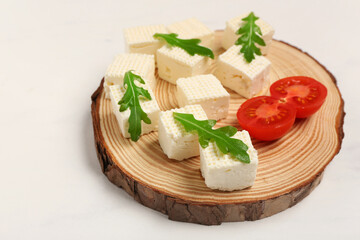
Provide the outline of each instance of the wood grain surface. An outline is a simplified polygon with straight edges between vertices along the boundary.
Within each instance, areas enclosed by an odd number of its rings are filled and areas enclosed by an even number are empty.
[[[339,151],[343,137],[344,104],[333,75],[323,66],[308,54],[293,46],[281,41],[274,40],[267,56],[272,63],[271,72],[271,83],[283,77],[299,75],[312,77],[323,83],[328,88],[328,95],[324,104],[318,112],[307,119],[297,120],[291,130],[282,138],[276,141],[264,142],[253,139],[254,147],[258,150],[259,162],[256,180],[252,187],[241,191],[225,192],[212,190],[206,187],[200,172],[200,158],[196,157],[180,162],[168,159],[160,147],[157,132],[144,135],[136,143],[122,137],[115,117],[112,113],[110,100],[106,99],[101,82],[99,87],[92,96],[92,114],[96,149],[102,170],[109,180],[126,191],[137,201],[146,206],[168,215],[173,220],[212,225],[224,222],[235,221],[255,220],[270,216],[293,206],[309,194],[321,181],[324,169]],[[161,110],[178,107],[175,96],[176,86],[158,78],[155,94]],[[231,125],[241,129],[236,120],[236,112],[240,104],[246,100],[227,88],[231,96],[229,114],[227,118],[218,122],[217,126]],[[222,32],[218,31],[215,36],[218,47]],[[221,54],[222,50],[219,46],[216,52]]]

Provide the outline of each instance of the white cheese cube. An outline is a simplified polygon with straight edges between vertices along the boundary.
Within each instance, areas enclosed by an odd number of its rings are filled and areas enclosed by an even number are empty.
[[[200,46],[201,45],[210,48],[212,48],[214,43],[214,32],[196,18],[192,18],[174,23],[168,26],[167,28],[170,33],[175,33],[179,35],[179,38],[186,39],[196,38],[201,40]]]
[[[250,98],[261,91],[265,87],[269,86],[270,76],[270,69],[271,63],[266,57],[262,56],[256,56],[254,60],[250,63],[246,62],[246,61],[242,53],[240,53],[240,46],[234,45],[225,52],[219,56],[216,69],[214,74],[221,82],[224,86],[229,88],[233,90],[242,96],[246,98]]]
[[[245,23],[241,20],[250,14],[248,13],[231,19],[226,22],[226,27],[223,36],[222,40],[222,44],[223,48],[227,49],[234,45],[236,41],[236,40],[241,36],[236,34],[236,31]],[[274,32],[274,30],[271,25],[270,25],[260,18],[255,22],[260,28],[262,33],[262,37],[265,42],[266,46],[257,46],[260,48],[263,55],[266,55],[268,52]]]
[[[248,147],[248,152],[250,159],[250,163],[245,163],[241,162],[228,153],[229,154],[223,154],[217,147],[215,142],[210,142],[208,148],[202,148],[200,145],[200,162],[202,175],[205,179],[205,183],[209,188],[227,191],[240,190],[252,186],[255,180],[258,162],[257,152],[252,145],[250,137],[247,131],[239,131],[232,137],[242,140]]]
[[[196,133],[192,133],[186,132],[182,124],[174,119],[173,112],[176,112],[193,114],[197,120],[206,120],[207,118],[206,114],[200,105],[189,105],[182,108],[175,109],[164,111],[160,113],[158,134],[159,140],[160,145],[164,152],[169,158],[177,160],[182,160],[199,155],[199,148],[198,137]]]
[[[122,98],[126,91],[123,86],[117,85],[113,85],[109,87],[113,113],[114,113],[118,122],[120,130],[122,134],[125,138],[130,138],[130,135],[128,131],[129,127],[129,122],[128,122],[130,115],[130,110],[129,108],[123,112],[119,112],[120,106],[118,103]],[[141,121],[141,126],[142,130],[141,135],[157,130],[160,110],[158,105],[155,99],[155,97],[151,89],[145,84],[138,84],[136,80],[135,84],[144,88],[148,90],[152,99],[149,100],[141,96],[139,98],[141,107],[151,120],[151,124],[147,124]]]
[[[156,59],[158,70],[159,77],[175,85],[177,79],[183,77],[189,77],[201,74],[208,73],[212,62],[212,58],[201,56],[196,54],[193,56],[189,55],[186,51],[178,47],[172,47],[165,45],[158,50],[156,55]]]
[[[181,78],[177,80],[177,100],[180,107],[186,106],[187,105],[200,104],[206,113],[208,118],[218,120],[226,117],[228,113],[229,103],[230,99],[230,95],[224,88],[219,80],[212,74],[206,75],[199,75],[187,78]]]
[[[130,28],[124,29],[124,34],[125,38],[126,46],[129,52],[132,53],[155,54],[157,49],[163,45],[162,42],[154,38],[153,35],[156,33],[167,33],[167,30],[165,26],[161,24],[162,25],[157,25],[141,26]]]
[[[109,65],[105,74],[104,85],[105,90],[107,99],[109,96],[109,86],[114,85],[123,85],[123,79],[126,72],[130,70],[134,70],[134,73],[140,76],[145,79],[152,90],[154,89],[156,84],[155,71],[155,63],[153,55],[141,54],[134,53],[132,54],[121,54],[115,57],[114,61]]]

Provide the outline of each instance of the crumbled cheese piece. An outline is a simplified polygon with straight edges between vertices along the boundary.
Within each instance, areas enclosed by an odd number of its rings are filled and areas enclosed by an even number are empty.
[[[250,159],[250,163],[244,163],[237,160],[236,158],[229,154],[223,154],[218,148],[214,142],[210,142],[207,148],[200,147],[200,158],[201,172],[206,184],[209,188],[222,190],[225,191],[230,191],[243,189],[253,185],[256,175],[258,160],[257,152],[254,148],[251,142],[251,139],[247,131],[239,131],[232,137],[242,140],[248,147],[248,152]]]
[[[123,85],[123,79],[126,72],[130,70],[134,70],[134,73],[140,76],[145,79],[151,88],[154,89],[156,84],[155,73],[155,65],[154,56],[145,54],[131,53],[133,54],[121,54],[115,57],[114,61],[109,65],[105,74],[104,86],[107,98],[109,98],[109,86],[114,85]]]
[[[221,81],[223,85],[233,90],[239,94],[246,98],[250,98],[261,91],[265,86],[268,86],[270,79],[270,67],[271,63],[266,57],[262,56],[256,56],[254,60],[250,63],[247,63],[243,55],[244,54],[240,54],[240,50],[241,46],[234,45],[225,52],[219,56],[217,63],[217,67],[215,72],[215,76]]]
[[[188,77],[206,73],[208,73],[212,60],[211,58],[202,56],[196,54],[193,56],[189,55],[186,51],[178,47],[172,47],[165,45],[158,50],[156,56],[157,65],[158,69],[158,73],[161,78],[175,85],[177,79],[183,77]]]
[[[239,37],[241,35],[237,35],[236,32],[244,22],[241,20],[246,17],[250,14],[248,13],[231,19],[226,22],[226,26],[222,40],[222,44],[223,48],[227,49],[234,45],[236,41]],[[265,42],[266,46],[259,46],[263,55],[266,55],[268,52],[274,32],[274,31],[273,27],[266,22],[260,18],[255,22],[260,28],[262,33],[262,37]]]
[[[153,35],[156,33],[167,33],[167,30],[165,26],[161,24],[162,25],[157,25],[141,26],[130,28],[124,29],[124,34],[125,38],[126,46],[129,52],[132,53],[155,54],[156,52],[163,44],[162,42],[154,38]]]
[[[196,133],[186,132],[182,124],[174,119],[173,112],[188,113],[193,114],[197,120],[206,120],[207,118],[206,114],[200,105],[189,105],[182,108],[175,109],[164,111],[160,113],[159,122],[159,130],[158,134],[159,140],[160,145],[164,152],[169,158],[177,160],[181,160],[200,155],[199,154],[198,138]]]
[[[176,83],[177,85],[177,100],[180,107],[187,105],[200,104],[206,113],[208,118],[218,120],[226,117],[228,113],[229,103],[230,99],[230,95],[224,88],[221,84],[219,80],[212,74],[206,75],[199,75],[191,77],[178,79]]]
[[[122,134],[125,138],[130,138],[130,134],[128,133],[129,123],[130,110],[129,108],[123,112],[119,111],[120,106],[118,103],[124,95],[126,90],[123,86],[117,85],[113,85],[109,87],[110,95],[112,106],[113,113],[114,113],[118,122],[120,130]],[[141,84],[144,89],[148,90],[152,99],[149,100],[141,96],[139,98],[141,107],[151,120],[151,124],[147,124],[142,121],[141,126],[142,130],[141,135],[157,130],[160,110],[158,105],[155,99],[155,97],[151,89],[145,84]],[[136,80],[135,83],[136,85],[141,86]]]
[[[197,38],[201,40],[200,46],[201,45],[210,48],[214,47],[213,46],[214,38],[214,31],[211,30],[205,25],[197,19],[195,18],[191,18],[185,20],[174,23],[168,26],[167,28],[170,33],[177,33],[179,36],[179,38],[188,39],[193,38]]]

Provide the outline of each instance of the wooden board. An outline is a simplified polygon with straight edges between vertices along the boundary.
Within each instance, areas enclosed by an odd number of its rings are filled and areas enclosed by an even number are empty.
[[[311,56],[297,48],[281,41],[273,41],[268,56],[272,63],[271,74],[272,82],[284,77],[299,75],[310,76],[322,82],[328,88],[328,96],[323,106],[315,115],[303,120],[297,120],[289,133],[281,139],[272,142],[252,141],[259,154],[259,164],[255,182],[252,187],[241,191],[225,192],[212,190],[206,187],[200,172],[199,156],[180,162],[168,159],[162,151],[158,142],[157,131],[141,137],[136,143],[122,137],[115,117],[112,113],[110,100],[105,99],[102,83],[92,96],[92,114],[96,148],[102,170],[109,180],[126,191],[137,201],[146,206],[168,215],[173,220],[212,225],[223,222],[236,221],[255,220],[270,216],[293,206],[309,194],[321,181],[324,169],[339,151],[343,137],[344,104],[333,75]],[[175,95],[175,86],[159,78],[155,94],[162,110],[178,107]],[[228,89],[231,94],[230,110],[228,118],[218,122],[217,126],[232,125],[240,129],[235,116],[238,108],[245,99]],[[222,32],[216,32],[216,39],[218,47]],[[224,50],[218,49],[218,53]]]

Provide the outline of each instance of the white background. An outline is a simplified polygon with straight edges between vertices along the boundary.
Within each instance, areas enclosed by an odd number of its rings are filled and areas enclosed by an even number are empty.
[[[0,1],[0,233],[0,239],[86,239],[183,239],[203,238],[213,239],[360,239],[360,117],[358,105],[360,101],[359,52],[359,22],[359,1],[203,1],[122,1],[118,0],[84,1]],[[161,23],[165,24],[195,16],[213,29],[223,29],[226,20],[251,10],[271,24],[276,28],[275,38],[284,40],[308,52],[328,68],[335,76],[346,104],[345,135],[341,151],[327,168],[322,182],[311,195],[292,208],[271,217],[253,222],[224,223],[220,226],[206,226],[169,221],[165,215],[140,205],[122,190],[111,184],[101,172],[95,152],[90,111],[90,96],[98,86],[107,66],[115,55],[124,51],[122,28],[131,26]]]

